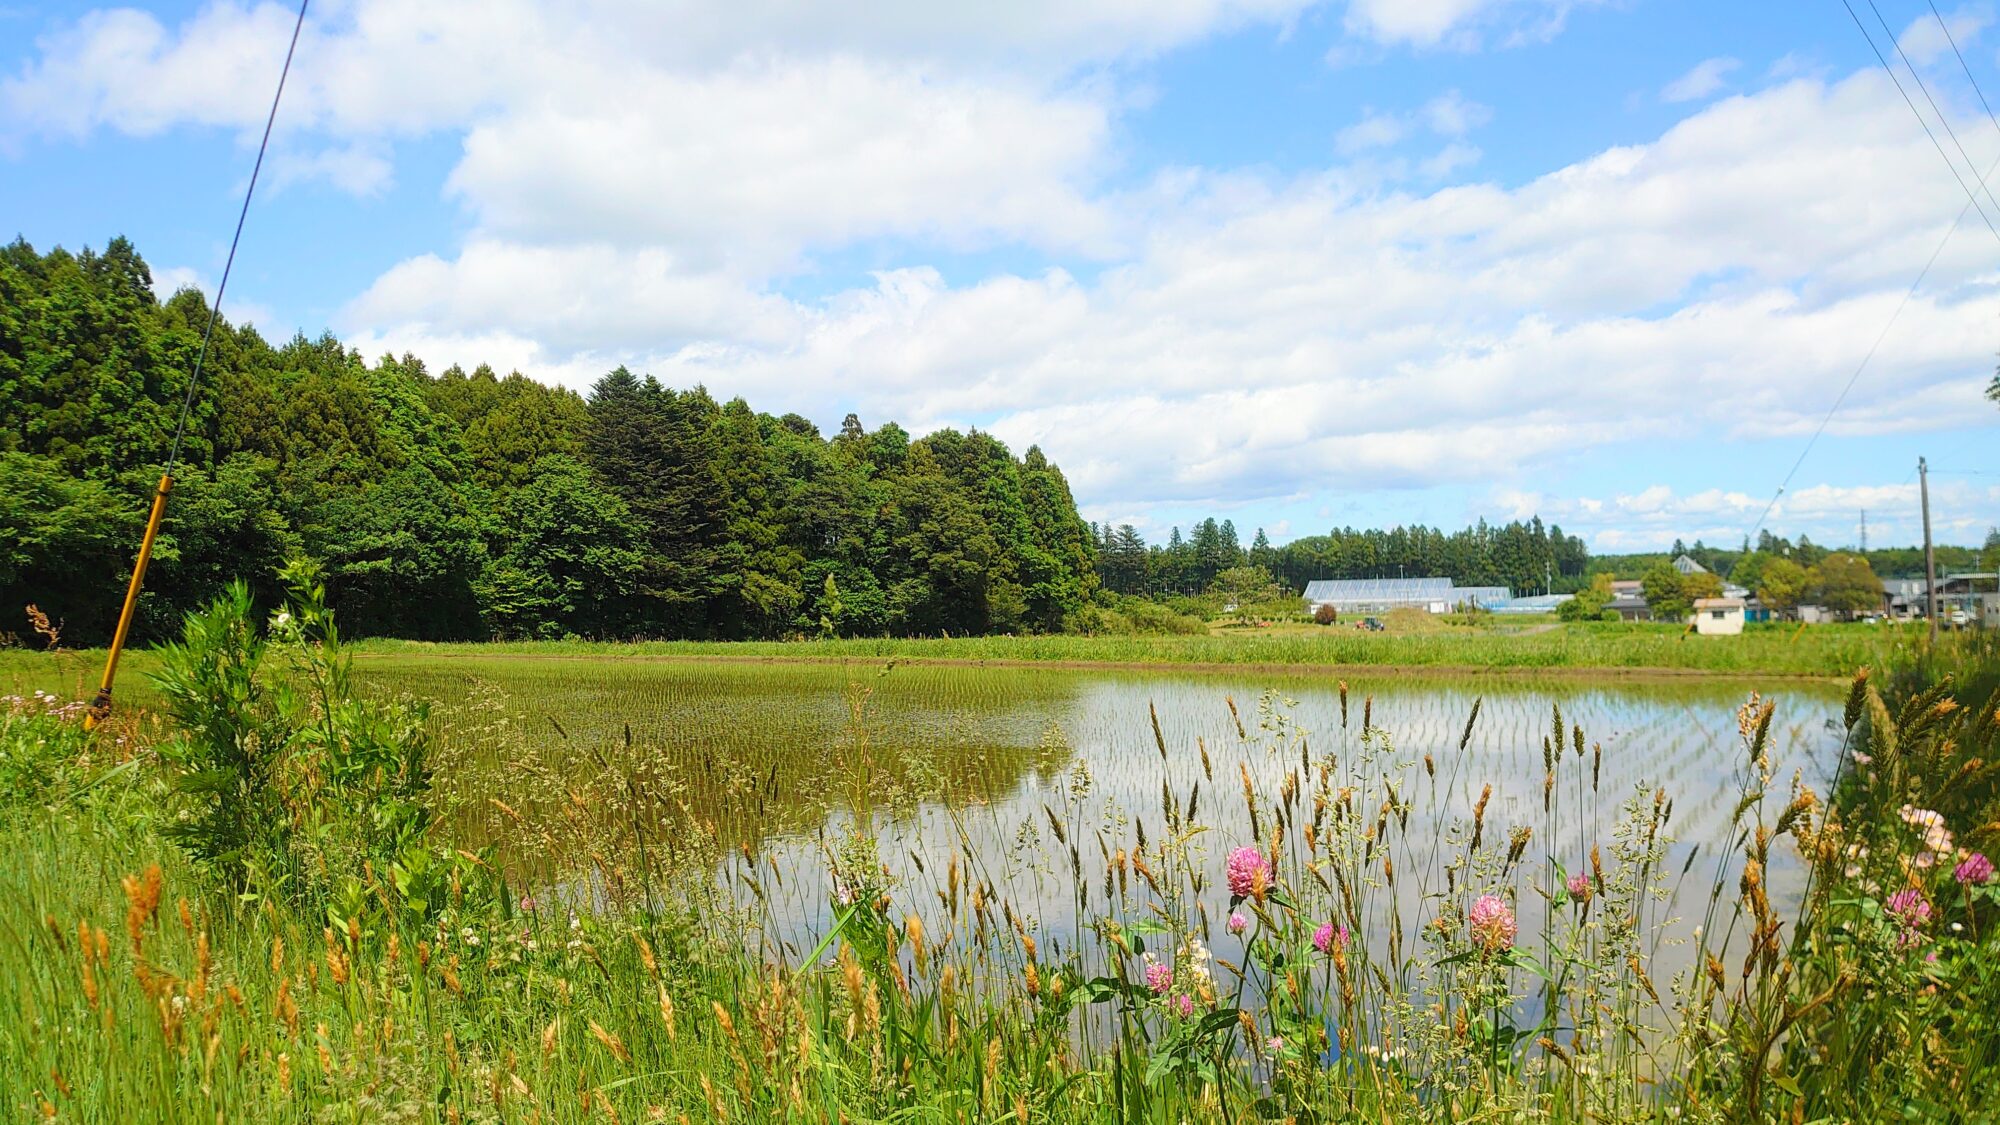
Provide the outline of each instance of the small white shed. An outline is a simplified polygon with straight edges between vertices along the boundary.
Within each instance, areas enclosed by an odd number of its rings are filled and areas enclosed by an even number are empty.
[[[1745,599],[1738,597],[1698,598],[1694,603],[1694,622],[1697,633],[1704,635],[1738,635],[1742,633],[1745,621]]]

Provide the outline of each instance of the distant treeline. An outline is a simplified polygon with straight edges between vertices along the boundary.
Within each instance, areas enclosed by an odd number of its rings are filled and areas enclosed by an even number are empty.
[[[1207,518],[1186,539],[1175,526],[1165,544],[1148,544],[1131,525],[1092,525],[1102,586],[1123,595],[1184,595],[1202,592],[1223,571],[1242,566],[1261,567],[1290,592],[1297,593],[1311,580],[1376,577],[1449,577],[1461,585],[1505,585],[1517,594],[1573,591],[1583,584],[1591,559],[1581,539],[1534,519],[1495,527],[1484,522],[1453,533],[1421,526],[1376,530],[1341,529],[1273,546],[1261,527],[1245,548],[1232,521]]]
[[[1737,548],[1710,547],[1697,538],[1691,545],[1677,539],[1668,551],[1599,557],[1591,560],[1589,571],[1638,580],[1653,566],[1685,554],[1719,576],[1732,577],[1741,565],[1753,571],[1770,558],[1787,558],[1803,567],[1814,567],[1835,553],[1865,557],[1874,573],[1886,577],[1922,575],[1925,565],[1922,546],[1872,548],[1864,551],[1851,547],[1827,547],[1802,534],[1796,541],[1761,530],[1754,545],[1746,537]],[[1981,547],[1938,544],[1933,548],[1939,575],[1988,569],[2000,563],[2000,530],[1991,530]]]
[[[991,435],[946,430],[915,440],[892,422],[868,431],[852,416],[829,438],[799,415],[773,416],[616,369],[583,395],[484,368],[431,375],[413,355],[371,364],[331,335],[272,346],[252,328],[218,325],[142,607],[141,636],[158,639],[232,577],[246,578],[268,595],[279,562],[298,551],[323,559],[339,619],[353,633],[425,638],[580,636],[737,638],[813,634],[957,634],[1057,628],[1094,593],[1093,543],[1060,471],[1034,447],[1018,458]],[[121,237],[99,252],[36,251],[20,239],[0,250],[0,634],[26,632],[23,606],[37,603],[71,644],[101,643],[112,629],[152,488],[166,459],[208,311],[202,294],[187,288],[161,303],[143,258]]]

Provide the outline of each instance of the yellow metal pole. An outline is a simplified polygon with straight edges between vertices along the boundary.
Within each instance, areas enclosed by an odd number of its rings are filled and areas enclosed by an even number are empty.
[[[136,605],[172,484],[171,473],[163,473],[155,492],[144,534],[112,643],[109,650],[100,686],[85,718],[85,729],[93,729],[110,714],[113,685],[119,660],[135,615]]]

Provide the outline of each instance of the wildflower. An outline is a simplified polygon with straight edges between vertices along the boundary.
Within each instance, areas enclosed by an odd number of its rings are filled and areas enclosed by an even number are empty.
[[[1271,873],[1269,863],[1256,847],[1246,846],[1235,849],[1226,860],[1226,876],[1232,895],[1241,898],[1258,896],[1268,884]]]
[[[1982,885],[1992,880],[1995,870],[1993,863],[1981,853],[1973,853],[1954,868],[1954,877],[1960,884],[1975,885]]]
[[[1324,955],[1332,956],[1336,948],[1343,949],[1348,945],[1350,935],[1344,924],[1336,930],[1335,924],[1330,921],[1321,925],[1315,932],[1312,939],[1315,949]]]
[[[1275,1054],[1283,1052],[1285,1044],[1284,1038],[1275,1036],[1267,1040],[1266,1047],[1270,1052]]]
[[[1578,902],[1587,902],[1590,897],[1590,884],[1589,877],[1584,873],[1580,871],[1568,878],[1566,885],[1569,895]]]
[[[1230,934],[1239,936],[1246,931],[1248,924],[1246,917],[1241,912],[1231,912],[1225,926]]]
[[[1143,975],[1148,986],[1156,995],[1163,995],[1171,989],[1173,981],[1173,971],[1171,966],[1153,959],[1149,954]]]
[[[1468,928],[1475,942],[1488,953],[1499,953],[1512,948],[1518,929],[1513,911],[1500,896],[1489,894],[1477,899],[1467,914]]]
[[[1902,926],[1897,938],[1897,948],[1906,949],[1919,943],[1923,940],[1919,930],[1931,919],[1932,907],[1921,891],[1915,888],[1906,888],[1891,895],[1885,905],[1886,912]]]
[[[1194,1003],[1191,997],[1185,994],[1179,994],[1172,997],[1169,1003],[1176,1015],[1183,1019],[1191,1017],[1194,1009]]]
[[[1906,824],[1925,829],[1943,827],[1942,815],[1932,810],[1918,808],[1906,803],[1899,811],[1899,816]]]

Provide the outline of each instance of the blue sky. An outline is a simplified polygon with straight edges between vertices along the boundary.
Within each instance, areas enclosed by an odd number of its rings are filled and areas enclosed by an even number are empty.
[[[2000,238],[1977,212],[1957,227],[1907,308],[1901,298],[1967,199],[1838,0],[1750,5],[1659,0],[1096,0],[987,6],[753,0],[726,7],[631,0],[318,0],[224,311],[278,336],[331,329],[370,352],[414,350],[435,367],[484,361],[580,388],[618,362],[833,426],[851,409],[869,423],[980,426],[1064,464],[1087,517],[1137,524],[1151,537],[1211,513],[1283,539],[1341,526],[1544,516],[1608,552],[1746,535],[1878,333],[1889,333],[1771,513],[1775,531],[1849,543],[1865,507],[1873,544],[1916,540],[1914,459],[1928,455],[1941,538],[1976,543],[2000,517],[2000,408],[1980,397],[2000,351]],[[274,3],[40,4],[0,3],[0,216],[37,247],[136,239],[163,289],[217,278],[292,14]],[[1875,0],[1896,40],[1857,7],[1892,62],[1898,39],[1957,138],[1930,122],[1968,183],[2000,155],[2000,138],[1926,2]],[[2000,96],[2000,30],[1991,5],[1939,6],[1988,99]]]

